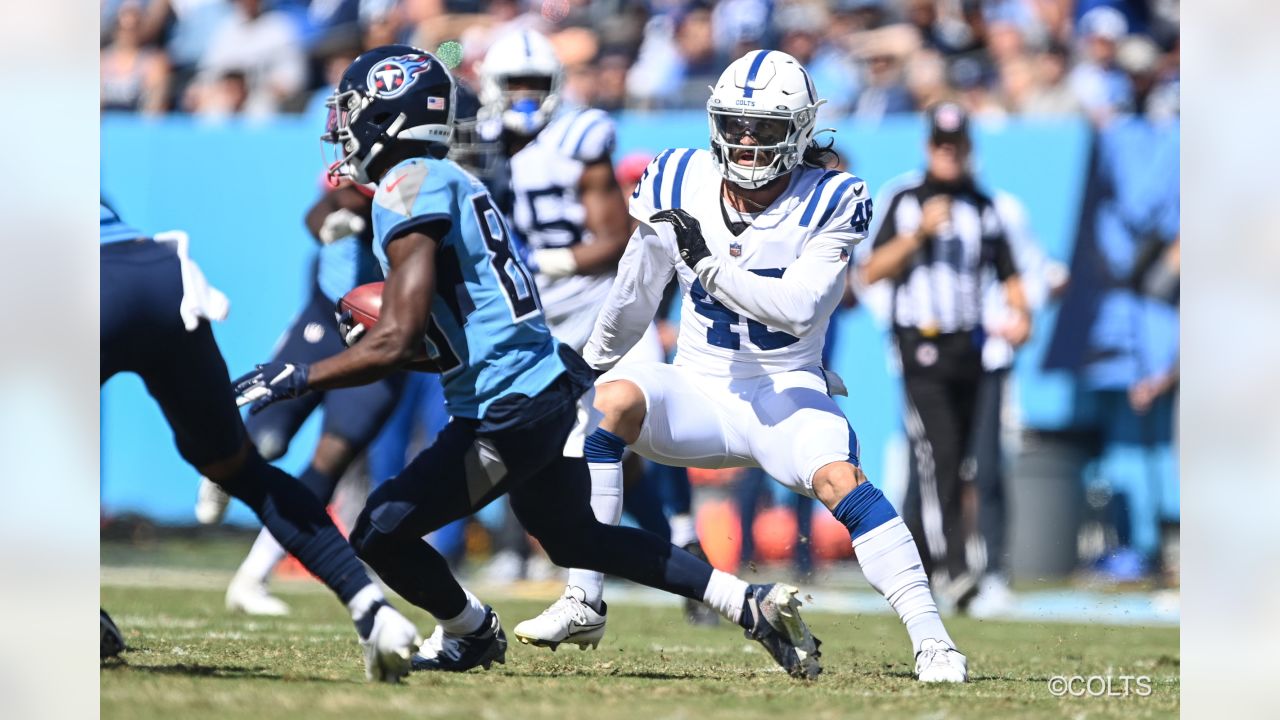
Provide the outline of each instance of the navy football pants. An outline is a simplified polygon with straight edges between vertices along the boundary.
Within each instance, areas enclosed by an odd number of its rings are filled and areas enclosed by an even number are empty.
[[[597,570],[701,601],[712,572],[711,566],[649,532],[598,523],[590,506],[590,477],[585,459],[564,457],[563,446],[577,418],[576,401],[583,385],[571,381],[571,370],[537,396],[524,399],[523,419],[500,424],[455,417],[430,448],[419,455],[397,476],[374,490],[350,537],[359,555],[400,595],[439,618],[455,617],[467,601],[442,556],[422,540],[422,536],[456,519],[465,517],[506,493],[516,516],[558,566]]]

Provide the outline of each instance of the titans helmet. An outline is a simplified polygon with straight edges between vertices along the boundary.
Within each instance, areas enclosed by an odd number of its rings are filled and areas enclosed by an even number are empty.
[[[330,113],[322,140],[334,148],[334,160],[329,166],[329,175],[350,177],[360,184],[373,181],[368,172],[369,164],[394,141],[413,141],[449,146],[453,136],[455,105],[455,83],[445,65],[430,53],[408,45],[386,45],[367,51],[356,58],[346,70],[333,94],[326,103]]]

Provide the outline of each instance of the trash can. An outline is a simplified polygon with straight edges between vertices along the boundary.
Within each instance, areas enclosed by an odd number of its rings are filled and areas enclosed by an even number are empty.
[[[1010,554],[1009,566],[1014,579],[1058,579],[1068,576],[1078,566],[1078,537],[1084,509],[1083,471],[1090,458],[1088,441],[1080,433],[1028,431],[1023,438],[1021,450],[1012,460],[1007,482],[1010,521],[1008,545]]]

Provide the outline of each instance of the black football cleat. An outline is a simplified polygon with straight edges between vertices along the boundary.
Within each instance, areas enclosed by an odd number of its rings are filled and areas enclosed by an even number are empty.
[[[796,587],[776,583],[765,585],[750,584],[743,610],[743,619],[749,625],[745,633],[747,638],[756,640],[768,650],[777,663],[794,678],[814,679],[821,673],[820,658],[820,640],[812,635],[799,613],[800,601],[795,597],[799,591]]]
[[[494,662],[505,665],[505,655],[507,648],[507,640],[496,612],[486,605],[486,618],[479,630],[465,635],[447,634],[438,624],[433,634],[422,646],[420,652],[412,658],[413,671],[434,671],[463,672],[479,666],[488,671]]]
[[[117,656],[126,649],[125,642],[121,632],[107,613],[100,608],[100,661],[108,658]]]

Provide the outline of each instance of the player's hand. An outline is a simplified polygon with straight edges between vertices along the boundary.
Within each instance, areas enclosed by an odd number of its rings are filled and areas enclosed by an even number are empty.
[[[1032,327],[1030,315],[1024,310],[1013,310],[999,329],[999,334],[1015,349],[1021,347],[1029,339]]]
[[[930,198],[923,203],[919,233],[924,237],[932,237],[938,235],[941,229],[950,221],[951,201],[950,196],[938,195]]]
[[[327,245],[345,237],[358,234],[366,228],[366,222],[363,217],[346,208],[340,208],[326,216],[318,233],[321,243]]]
[[[666,222],[672,225],[681,257],[690,268],[695,268],[699,261],[711,255],[702,236],[699,222],[683,209],[676,208],[657,212],[649,218],[651,223]]]
[[[346,347],[351,347],[357,343],[363,336],[367,330],[364,324],[354,320],[353,313],[349,310],[344,310],[336,314],[336,320],[340,335]]]
[[[255,370],[240,377],[233,382],[233,390],[237,397],[237,406],[250,405],[250,414],[256,414],[271,404],[280,400],[299,397],[309,391],[308,383],[309,369],[308,364],[274,361],[257,365]]]

